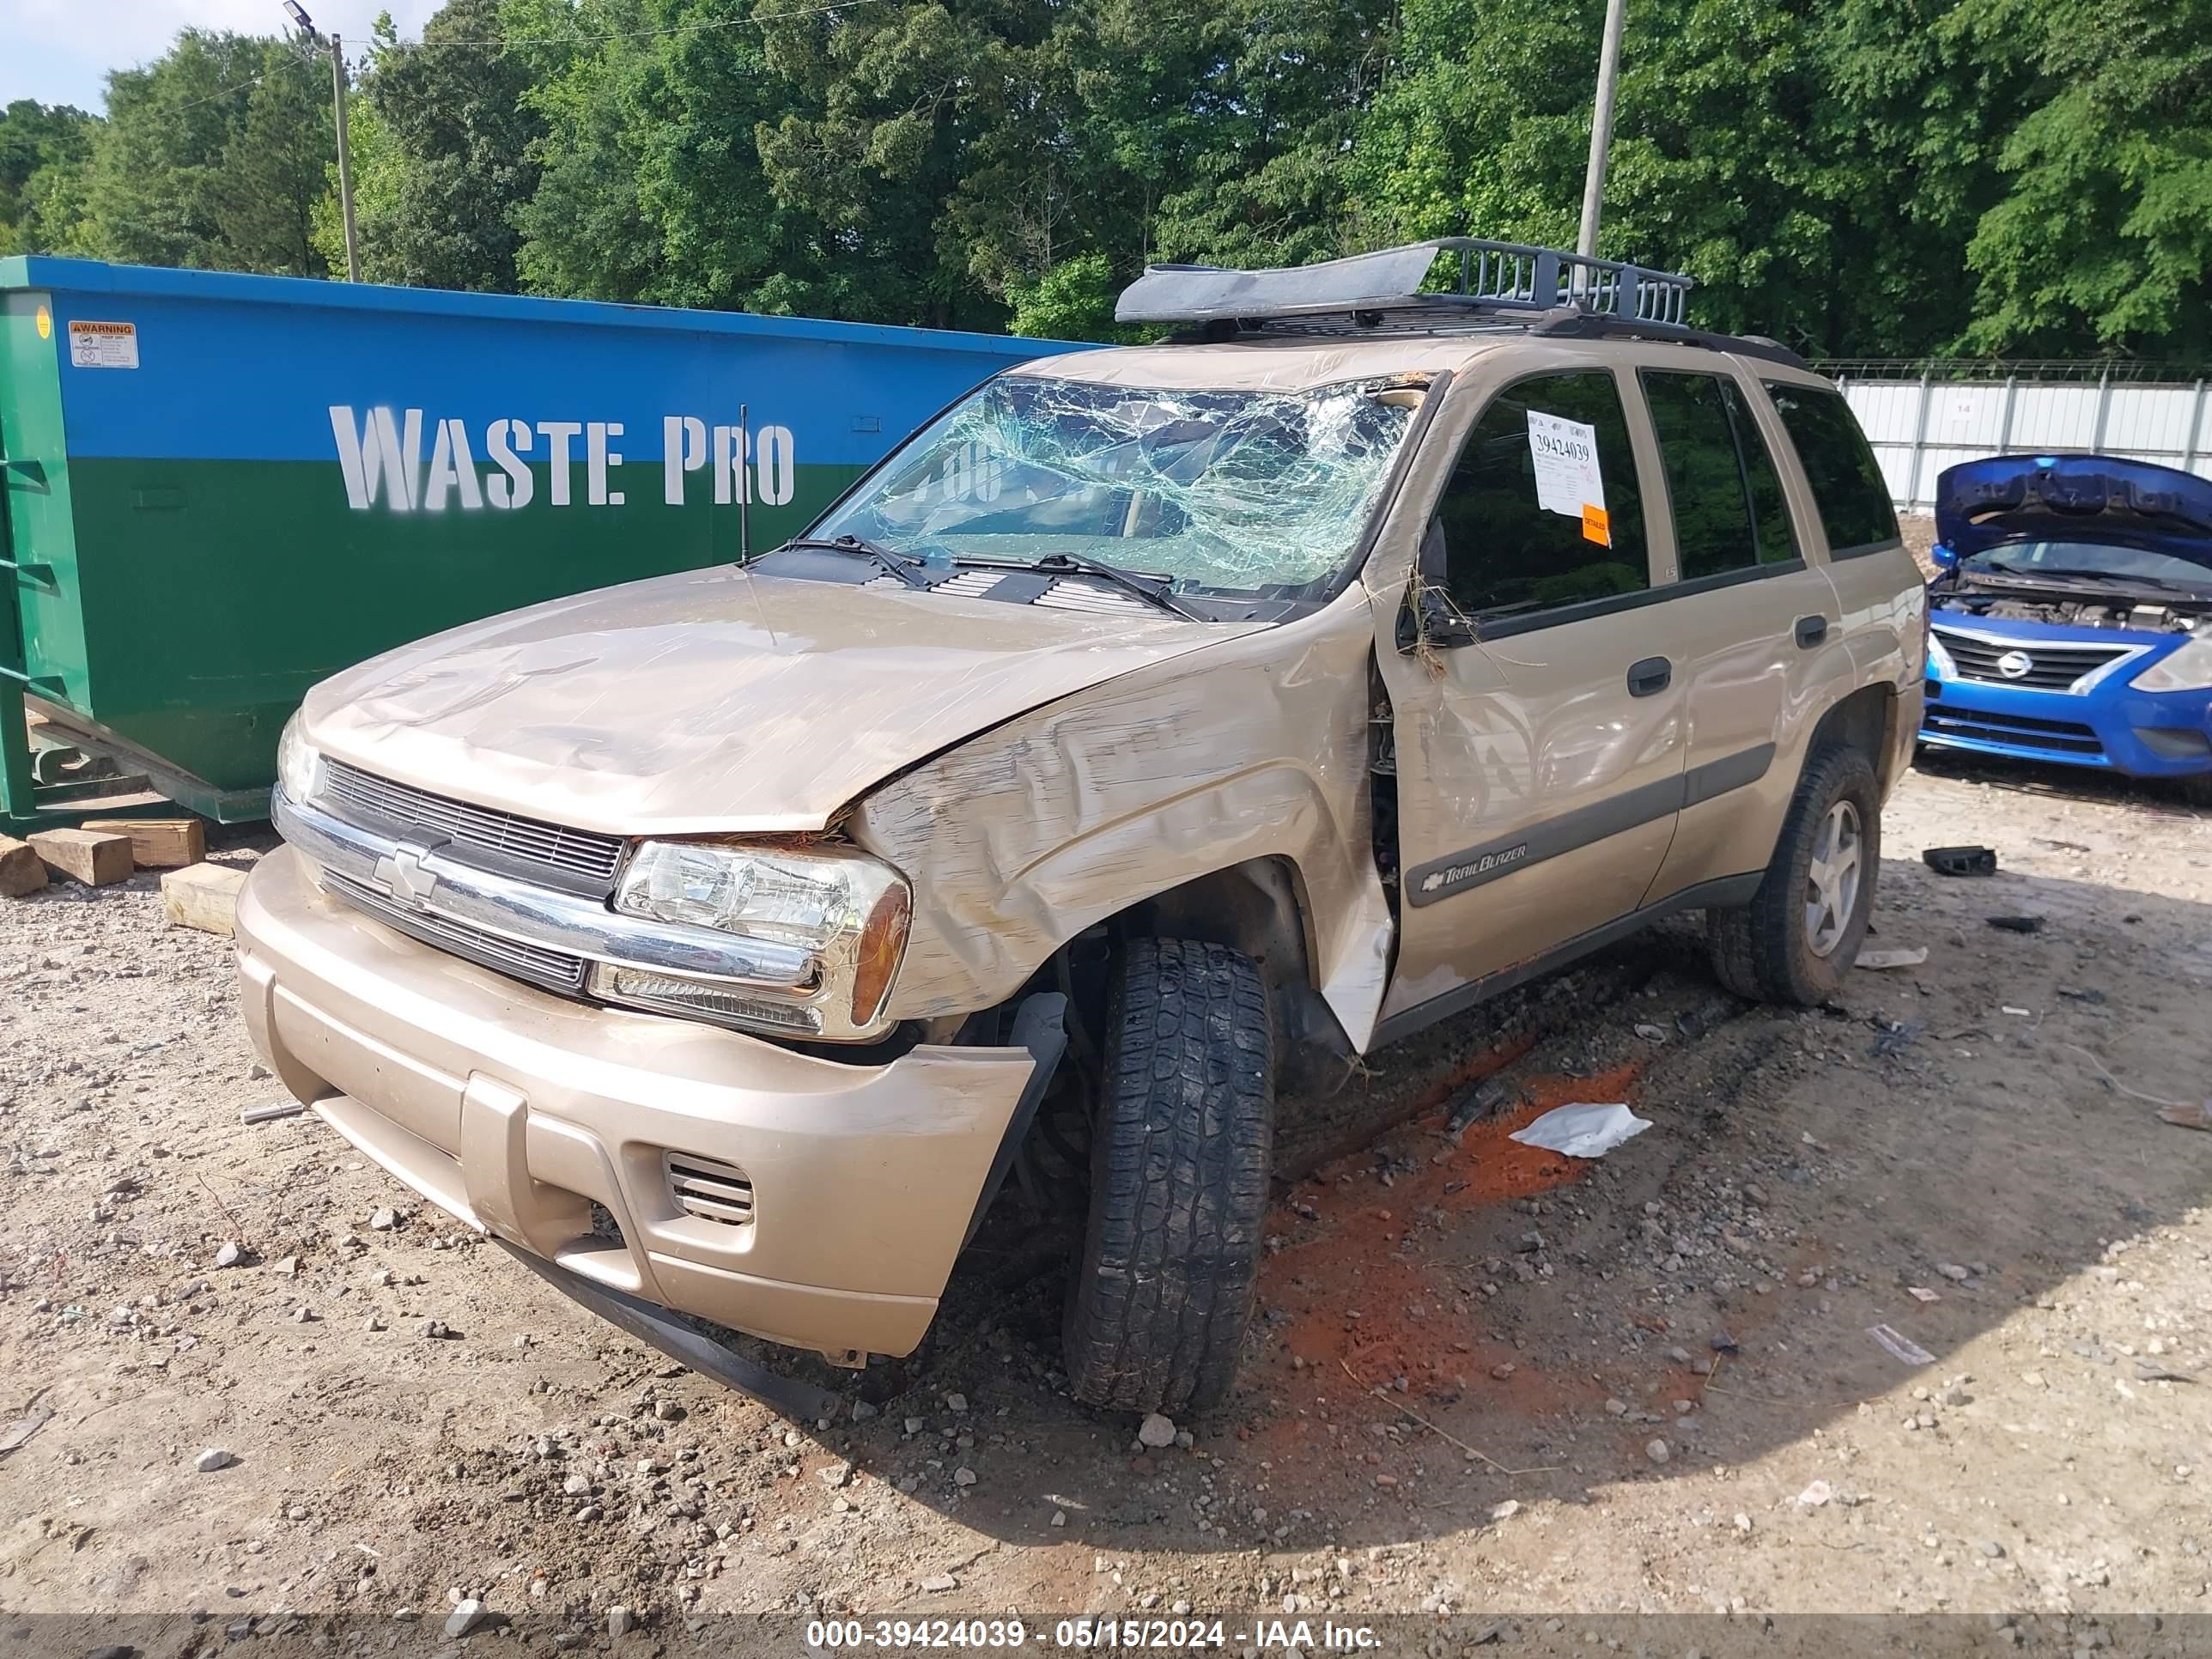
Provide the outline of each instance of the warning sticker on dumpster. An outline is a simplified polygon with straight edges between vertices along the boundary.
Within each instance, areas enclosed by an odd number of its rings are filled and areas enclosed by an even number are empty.
[[[140,366],[135,323],[73,320],[68,325],[71,363],[76,368],[137,369]]]
[[[1532,410],[1526,416],[1538,503],[1542,509],[1583,520],[1592,507],[1602,515],[1606,504],[1594,427]]]

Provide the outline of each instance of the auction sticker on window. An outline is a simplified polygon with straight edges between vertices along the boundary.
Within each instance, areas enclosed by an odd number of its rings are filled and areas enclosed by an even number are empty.
[[[135,323],[73,320],[68,324],[70,362],[76,368],[137,369],[140,365]]]
[[[1527,415],[1528,434],[1533,461],[1538,503],[1541,508],[1578,519],[1588,538],[1609,543],[1605,498],[1594,427],[1532,410]]]

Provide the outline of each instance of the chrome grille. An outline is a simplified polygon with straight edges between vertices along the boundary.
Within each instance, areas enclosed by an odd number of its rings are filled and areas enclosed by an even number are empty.
[[[2131,647],[2045,644],[2011,641],[1955,632],[1941,627],[1935,629],[1955,664],[1960,678],[1984,683],[2033,689],[2066,690],[2087,676],[2132,653]],[[2000,659],[2016,652],[2028,659],[2031,665],[2024,674],[2008,677],[1997,667]]]
[[[501,937],[444,916],[398,903],[389,896],[327,867],[322,874],[325,890],[392,927],[435,948],[562,994],[577,995],[583,990],[588,964],[581,957]]]
[[[339,817],[357,821],[362,815],[385,823],[420,829],[518,863],[611,886],[623,849],[622,838],[570,829],[453,799],[376,776],[336,759],[326,760],[325,783],[318,802]]]

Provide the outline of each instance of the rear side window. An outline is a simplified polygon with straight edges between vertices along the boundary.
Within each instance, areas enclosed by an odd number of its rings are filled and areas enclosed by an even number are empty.
[[[1650,584],[1640,495],[1623,406],[1613,375],[1601,370],[1534,376],[1515,383],[1496,395],[1466,441],[1437,510],[1424,565],[1434,580],[1441,555],[1442,579],[1455,603],[1474,619],[1508,622],[1564,607],[1645,591]]]
[[[1767,388],[1790,434],[1810,486],[1833,555],[1841,556],[1890,545],[1900,539],[1896,517],[1875,453],[1842,396],[1832,390],[1768,382]]]
[[[1647,370],[1639,375],[1663,459],[1682,580],[1692,580],[1797,560],[1799,554],[1778,471],[1739,388],[1732,379],[1712,374]]]

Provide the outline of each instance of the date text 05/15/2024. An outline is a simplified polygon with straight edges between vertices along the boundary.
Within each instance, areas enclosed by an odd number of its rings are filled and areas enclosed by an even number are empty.
[[[1292,1620],[1235,1621],[1200,1619],[1137,1620],[1101,1616],[1058,1620],[1033,1625],[1010,1619],[865,1620],[853,1619],[810,1621],[805,1636],[809,1650],[995,1649],[1038,1645],[1066,1650],[1215,1650],[1230,1645],[1279,1653],[1294,1648],[1302,1653],[1368,1651],[1380,1646],[1379,1636],[1369,1626]]]

